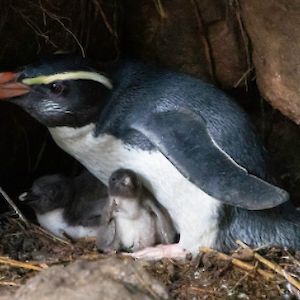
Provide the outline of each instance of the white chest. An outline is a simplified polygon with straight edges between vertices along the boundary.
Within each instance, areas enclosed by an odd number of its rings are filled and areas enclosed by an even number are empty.
[[[124,247],[129,248],[133,251],[137,251],[142,249],[146,247],[153,246],[155,242],[155,238],[156,230],[154,220],[149,213],[144,210],[140,212],[139,218],[133,219],[129,218],[123,214],[115,216],[117,238],[121,243]]]
[[[94,125],[92,124],[76,129],[65,127],[50,128],[49,130],[53,138],[60,147],[79,161],[107,186],[110,174],[120,168],[127,168],[137,173],[141,178],[144,184],[153,194],[158,201],[167,209],[171,216],[177,229],[181,236],[180,241],[181,245],[194,253],[199,246],[213,247],[216,236],[218,219],[218,210],[220,206],[220,202],[206,194],[201,190],[185,178],[181,174],[167,158],[158,151],[154,152],[144,151],[127,146],[120,140],[110,135],[104,134],[96,138],[93,135]]]
[[[63,209],[56,209],[45,214],[37,214],[37,219],[41,226],[51,232],[55,235],[65,240],[64,232],[71,237],[75,239],[79,238],[88,237],[97,237],[97,228],[95,227],[72,226],[70,226],[64,221],[63,216]]]

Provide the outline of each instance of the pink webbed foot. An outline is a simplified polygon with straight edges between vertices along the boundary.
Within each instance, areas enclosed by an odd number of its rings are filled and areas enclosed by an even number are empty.
[[[123,255],[128,256],[139,259],[152,260],[159,260],[163,258],[185,259],[188,252],[180,247],[179,244],[172,244],[170,245],[158,245],[154,247],[148,247],[142,250],[132,253],[122,253]]]

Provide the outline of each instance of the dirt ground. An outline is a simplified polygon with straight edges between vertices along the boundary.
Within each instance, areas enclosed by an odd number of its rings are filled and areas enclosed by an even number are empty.
[[[224,259],[220,253],[212,252],[206,249],[193,261],[178,262],[168,259],[157,262],[146,263],[145,267],[152,276],[165,284],[173,298],[182,300],[189,299],[205,299],[209,300],[228,299],[300,299],[299,290],[294,286],[299,285],[298,280],[300,273],[300,252],[294,252],[278,248],[260,249],[263,258],[259,256],[252,257],[252,251],[244,251],[238,256],[234,254],[236,258]],[[98,253],[93,239],[85,239],[77,241],[62,241],[48,234],[35,224],[27,225],[11,213],[1,214],[0,222],[0,299],[10,299],[20,287],[28,280],[49,267],[56,265],[66,266],[79,258],[90,261],[106,259],[108,257]],[[266,263],[277,270],[282,269],[286,278],[267,267]],[[260,262],[265,257],[266,262]]]

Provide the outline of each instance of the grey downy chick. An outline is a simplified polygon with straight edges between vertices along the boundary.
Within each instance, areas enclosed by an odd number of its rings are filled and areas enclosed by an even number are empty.
[[[60,174],[49,175],[41,177],[35,180],[31,188],[26,192],[20,195],[19,199],[32,207],[36,214],[37,219],[40,225],[48,230],[60,238],[65,238],[65,234],[75,239],[83,237],[96,237],[97,230],[100,225],[103,209],[107,202],[107,187],[103,184],[88,171],[85,171],[77,177],[69,178]]]
[[[109,180],[109,186],[108,190],[109,196],[109,200],[106,209],[107,220],[103,220],[102,226],[99,228],[97,238],[97,246],[99,251],[111,251],[109,250],[134,252],[156,244],[170,244],[174,242],[176,234],[172,221],[166,209],[161,206],[153,196],[153,195],[144,188],[140,179],[133,171],[126,169],[119,169],[112,174]]]

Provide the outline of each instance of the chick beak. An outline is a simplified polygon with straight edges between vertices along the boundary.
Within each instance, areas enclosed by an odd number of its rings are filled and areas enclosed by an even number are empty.
[[[18,196],[19,201],[25,201],[27,196],[28,196],[28,193],[26,192],[23,193]]]
[[[28,93],[30,91],[30,87],[28,85],[18,82],[17,81],[19,75],[18,73],[6,72],[2,72],[4,73],[0,73],[0,99],[5,99],[23,95]]]

